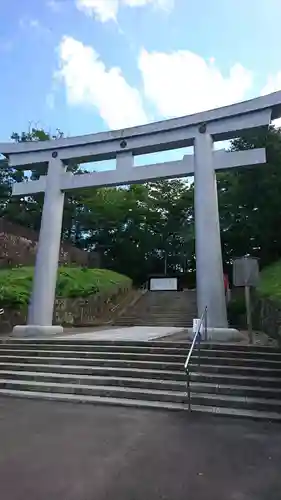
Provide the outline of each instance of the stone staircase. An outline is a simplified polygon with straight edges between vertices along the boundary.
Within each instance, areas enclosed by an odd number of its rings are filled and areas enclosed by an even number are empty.
[[[192,326],[193,319],[197,317],[196,291],[184,290],[186,291],[148,291],[141,296],[130,308],[130,306],[115,320],[115,325],[122,326],[164,326],[181,327]]]
[[[82,402],[188,411],[184,363],[190,344],[182,342],[158,341],[116,341],[46,340],[13,340],[0,344],[0,395],[76,402]],[[196,350],[191,358],[191,391],[192,411],[281,421],[281,352],[272,347],[262,347],[237,344],[212,344],[204,343],[201,347],[201,362],[199,368]]]

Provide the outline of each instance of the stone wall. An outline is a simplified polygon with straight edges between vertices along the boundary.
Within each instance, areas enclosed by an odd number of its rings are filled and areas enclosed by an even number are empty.
[[[0,218],[0,267],[16,267],[20,265],[25,266],[29,266],[34,265],[37,247],[38,235],[34,230],[12,223],[4,218]],[[79,249],[66,242],[62,242],[60,250],[60,255],[59,259],[60,265],[64,265],[75,264],[79,266],[99,267],[99,261],[98,254],[94,252],[89,253]]]
[[[118,288],[109,295],[105,295],[99,294],[90,296],[86,298],[78,298],[56,299],[53,323],[69,327],[96,326],[112,322],[118,315],[140,292],[132,289],[128,286],[123,288]],[[13,309],[5,308],[4,314],[0,316],[0,333],[10,333],[15,325],[26,324],[27,320],[27,308],[17,310]]]
[[[253,325],[255,329],[265,332],[269,336],[277,340],[281,344],[281,302],[279,302],[270,298],[265,298],[256,296],[254,303],[253,312]]]
[[[96,295],[87,298],[63,299],[57,299],[54,318],[54,323],[66,326],[74,326],[78,327],[83,326],[96,326],[113,321],[123,307],[125,307],[126,303],[133,299],[136,292],[127,288],[117,291],[109,297],[108,296]]]

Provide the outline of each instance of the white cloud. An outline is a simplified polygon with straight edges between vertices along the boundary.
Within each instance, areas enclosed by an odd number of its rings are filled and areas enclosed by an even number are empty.
[[[191,114],[240,101],[249,97],[248,92],[252,90],[253,76],[251,72],[238,63],[234,64],[230,69],[227,75],[222,74],[213,57],[206,60],[196,54],[186,50],[169,53],[151,52],[142,49],[139,55],[138,64],[143,80],[143,97],[155,107],[158,117],[167,118]],[[95,107],[109,128],[116,129],[147,123],[148,118],[144,108],[142,96],[139,90],[128,83],[119,67],[111,67],[107,68],[93,47],[85,45],[74,38],[65,36],[61,41],[59,48],[60,68],[57,74],[65,86],[68,103],[72,105],[83,105]],[[126,0],[140,2],[145,0]]]
[[[92,16],[99,20],[99,21],[104,22],[111,20],[116,20],[118,9],[118,0],[76,0],[76,4],[77,8],[85,13],[90,16]]]
[[[261,95],[265,95],[276,91],[281,90],[281,70],[274,75],[273,74],[268,76],[266,84],[263,88],[261,92]]]
[[[142,74],[144,91],[145,95],[155,106],[159,114],[166,117],[181,116],[233,103],[245,99],[247,91],[251,88],[253,79],[252,73],[236,62],[230,69],[228,75],[224,76],[215,64],[214,57],[207,61],[195,53],[185,50],[168,53],[154,52],[149,52],[144,49],[140,53],[138,63],[139,68]]]
[[[265,95],[273,92],[281,90],[281,71],[280,71],[275,74],[272,74],[268,76],[267,81],[261,92],[261,95]],[[281,118],[278,119],[273,121],[273,124],[277,127],[281,127]]]
[[[61,11],[62,7],[62,2],[60,2],[57,0],[49,0],[47,1],[47,5],[53,12],[57,13]]]
[[[66,87],[67,99],[70,104],[91,106],[96,108],[102,118],[110,128],[114,129],[127,127],[147,122],[147,117],[143,107],[142,100],[138,90],[127,83],[120,68],[114,67],[107,69],[97,53],[94,49],[71,37],[64,36],[59,47],[60,69],[57,74],[63,81]]]
[[[119,8],[122,6],[133,7],[142,7],[146,5],[150,5],[156,8],[162,9],[168,11],[173,8],[174,0],[76,0],[76,5],[78,9],[89,15],[102,22],[106,22],[111,20],[116,21]]]

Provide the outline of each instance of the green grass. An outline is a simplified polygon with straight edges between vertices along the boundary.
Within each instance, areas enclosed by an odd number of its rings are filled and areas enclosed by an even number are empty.
[[[278,261],[265,268],[261,271],[260,279],[260,283],[258,287],[258,291],[261,295],[265,297],[269,297],[277,300],[281,300],[281,261]]]
[[[59,268],[56,293],[56,296],[60,298],[86,297],[95,294],[102,294],[108,297],[115,292],[119,288],[131,287],[131,279],[125,276],[109,270],[101,269],[92,269],[76,267],[69,267],[63,266]],[[16,306],[24,306],[28,304],[32,286],[34,268],[30,267],[21,267],[10,269],[0,270],[0,306],[7,306],[11,307]]]

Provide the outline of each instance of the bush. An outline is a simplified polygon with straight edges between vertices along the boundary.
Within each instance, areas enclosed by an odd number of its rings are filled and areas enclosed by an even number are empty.
[[[112,292],[113,294],[118,288],[131,288],[131,279],[125,276],[109,270],[101,269],[92,269],[77,267],[69,267],[63,266],[59,268],[56,292],[56,297],[63,298],[86,297],[95,294],[103,294],[108,295]],[[21,267],[12,269],[0,270],[0,303],[1,307],[26,306],[28,303],[32,288],[34,268],[30,267]]]
[[[231,326],[235,326],[236,327],[240,326],[241,327],[245,326],[246,320],[246,307],[245,302],[244,295],[240,295],[232,299],[228,304],[228,319]]]
[[[261,272],[259,285],[257,289],[258,294],[264,297],[272,298],[281,301],[281,261],[278,261],[263,269]]]

